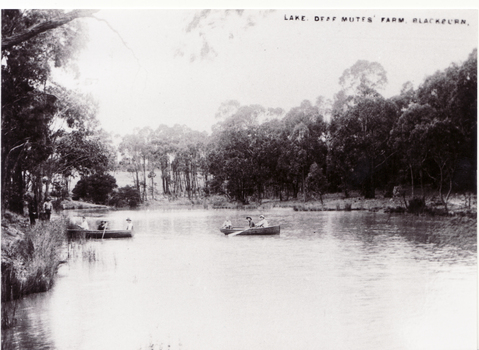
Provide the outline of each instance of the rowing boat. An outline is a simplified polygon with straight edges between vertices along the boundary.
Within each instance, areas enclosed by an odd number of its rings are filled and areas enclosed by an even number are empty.
[[[93,239],[112,238],[128,238],[132,237],[132,230],[95,230],[73,229],[68,229],[67,232],[69,238],[84,238],[88,239],[89,238]]]
[[[221,228],[220,231],[226,235],[232,234],[237,232],[244,231],[238,234],[239,235],[270,235],[279,234],[280,232],[280,226],[278,225],[279,226],[263,227],[265,228],[259,227],[257,227],[246,229],[238,227],[235,227],[228,229]]]

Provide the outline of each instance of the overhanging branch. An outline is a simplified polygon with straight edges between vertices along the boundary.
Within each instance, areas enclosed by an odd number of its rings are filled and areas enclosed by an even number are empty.
[[[128,45],[124,40],[117,30],[113,28],[107,20],[92,16],[92,18],[105,23],[112,31],[116,33],[119,38],[122,42],[125,47],[130,51],[138,62],[140,62],[139,61],[134,52]]]
[[[32,38],[44,32],[61,26],[77,18],[84,17],[90,17],[94,13],[98,12],[100,10],[74,10],[62,16],[55,19],[45,21],[33,25],[28,28],[23,32],[6,37],[2,37],[2,50],[8,49],[23,42]]]

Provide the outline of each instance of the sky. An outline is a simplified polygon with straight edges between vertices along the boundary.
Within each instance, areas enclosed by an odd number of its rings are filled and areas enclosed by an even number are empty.
[[[425,77],[446,68],[453,62],[462,63],[478,44],[477,10],[455,10],[299,9],[284,9],[275,11],[252,9],[243,12],[216,10],[204,15],[203,10],[146,9],[104,9],[95,14],[96,19],[82,19],[89,38],[85,48],[77,58],[80,75],[78,79],[72,79],[70,75],[55,74],[55,78],[69,87],[90,93],[99,103],[98,117],[102,128],[113,135],[125,135],[137,128],[149,127],[155,129],[160,125],[184,124],[194,130],[211,132],[211,126],[219,121],[215,116],[221,103],[235,99],[242,105],[258,104],[266,108],[281,108],[287,111],[307,99],[314,104],[319,95],[331,99],[340,90],[339,79],[343,72],[359,60],[381,63],[387,73],[388,83],[382,93],[385,98],[399,94],[403,84],[410,80],[416,88],[423,82]],[[447,20],[465,20],[466,24],[447,24]],[[446,24],[435,23],[444,19]]]

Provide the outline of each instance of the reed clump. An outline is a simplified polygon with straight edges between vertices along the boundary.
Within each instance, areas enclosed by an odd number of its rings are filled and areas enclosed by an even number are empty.
[[[16,229],[18,233],[15,237],[2,237],[2,284],[1,288],[2,296],[2,302],[7,301],[14,300],[28,294],[47,291],[52,287],[58,267],[62,260],[62,250],[66,241],[65,231],[66,223],[62,218],[51,222],[39,222],[35,225],[31,227],[24,227],[20,230]]]

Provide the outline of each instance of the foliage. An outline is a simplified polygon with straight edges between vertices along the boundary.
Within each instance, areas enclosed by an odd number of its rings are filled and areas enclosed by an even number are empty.
[[[98,173],[88,176],[86,176],[79,180],[72,192],[74,196],[73,198],[80,199],[80,198],[87,201],[91,201],[98,204],[103,204],[107,203],[109,196],[116,187],[117,187],[116,180],[112,175]]]
[[[349,95],[356,95],[364,92],[368,90],[376,90],[384,88],[387,83],[386,71],[380,63],[376,62],[371,62],[364,60],[358,60],[353,66],[345,70],[339,80],[340,85],[344,91],[348,92]]]
[[[40,222],[25,231],[24,238],[20,240],[2,241],[2,301],[13,300],[30,293],[44,292],[51,288],[54,282],[54,277],[60,262],[61,250],[65,240],[65,231],[66,223],[62,220],[47,222]]]
[[[313,163],[310,168],[308,175],[306,179],[306,185],[308,192],[314,195],[319,195],[321,202],[323,202],[322,195],[325,194],[328,186],[326,177],[323,172],[323,169],[319,167],[317,163]]]
[[[425,208],[426,207],[425,202],[423,198],[422,198],[415,197],[410,200],[409,199],[408,208],[408,212],[412,213],[417,214],[421,213]]]
[[[72,170],[90,168],[106,160],[100,160],[93,164],[80,164],[73,157],[66,161],[65,154],[71,155],[71,150],[66,149],[68,136],[73,132],[75,143],[79,140],[84,141],[93,135],[96,126],[94,121],[95,109],[91,101],[56,85],[50,78],[52,70],[61,68],[75,73],[75,64],[71,58],[81,49],[83,42],[81,22],[72,20],[79,17],[91,15],[92,11],[86,10],[73,11],[69,13],[59,10],[2,10],[2,169],[2,208],[9,208],[19,213],[23,210],[23,196],[28,191],[33,192],[37,202],[41,204],[43,197],[42,189],[46,178],[47,188],[60,167],[60,174],[67,176]],[[88,157],[92,159],[101,154],[96,149]],[[89,152],[93,150],[80,147],[74,151],[84,150]]]
[[[150,128],[137,129],[131,134],[124,136],[119,148],[122,157],[121,166],[132,174],[134,185],[141,194],[141,201],[148,200],[149,192],[154,199],[155,188],[156,170],[161,170],[161,187],[164,194],[174,198],[185,194],[189,199],[200,196],[203,187],[208,180],[205,162],[205,154],[206,134],[192,130],[185,126],[175,125],[171,127],[160,125],[155,131]]]
[[[392,147],[401,155],[401,161],[408,167],[410,174],[410,183],[414,186],[416,176],[420,179],[422,188],[426,176],[438,189],[440,198],[447,211],[447,201],[453,189],[464,191],[475,191],[475,171],[477,164],[477,50],[474,50],[462,65],[453,64],[443,71],[439,71],[428,77],[409,100],[409,105],[403,107],[402,114],[391,132]],[[410,90],[407,95],[412,95]]]
[[[394,187],[400,185],[411,185],[414,199],[414,188],[420,186],[424,195],[424,188],[434,186],[447,210],[447,202],[452,189],[464,192],[475,191],[477,128],[477,54],[475,49],[464,63],[456,64],[427,78],[416,90],[410,82],[405,82],[399,95],[386,99],[379,92],[387,83],[386,71],[379,63],[360,60],[344,72],[339,80],[341,87],[332,103],[319,96],[314,104],[306,100],[287,111],[255,105],[242,105],[236,100],[225,101],[219,107],[211,136],[195,132],[183,126],[168,127],[162,124],[157,130],[146,129],[138,130],[124,138],[121,146],[123,167],[133,174],[136,188],[142,191],[142,200],[148,196],[146,174],[160,170],[163,194],[170,197],[225,195],[228,199],[245,203],[276,197],[282,200],[301,196],[303,200],[341,189],[347,198],[351,190],[360,190],[364,198],[375,198],[378,189],[391,194]],[[153,196],[155,182],[150,176]],[[329,123],[325,121],[325,116],[332,116]]]
[[[390,131],[395,121],[397,115],[395,105],[381,97],[371,98],[367,97],[359,99],[357,104],[351,107],[334,119],[331,128],[331,155],[330,160],[331,170],[339,174],[343,188],[347,193],[348,185],[360,186],[365,198],[375,198],[376,178],[378,173],[391,152],[388,148],[388,142],[390,135]]]
[[[129,185],[122,187],[115,190],[110,201],[109,200],[109,205],[112,205],[116,207],[123,207],[128,206],[131,208],[136,208],[140,204],[141,200],[141,196],[139,191],[135,188]]]

